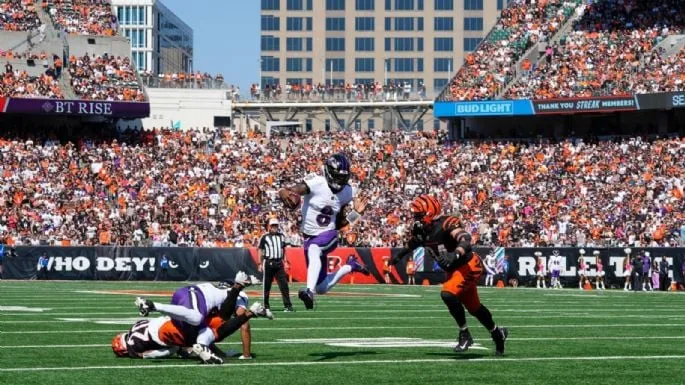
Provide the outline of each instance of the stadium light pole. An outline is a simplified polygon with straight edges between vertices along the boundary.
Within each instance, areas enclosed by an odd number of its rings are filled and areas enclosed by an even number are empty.
[[[261,97],[262,83],[262,63],[263,61],[261,57],[258,59],[259,71],[259,91]]]

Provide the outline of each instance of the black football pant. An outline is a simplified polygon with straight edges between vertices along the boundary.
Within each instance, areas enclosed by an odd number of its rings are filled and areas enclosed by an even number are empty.
[[[287,308],[293,307],[289,296],[289,290],[286,273],[283,262],[280,260],[273,260],[275,261],[266,260],[263,272],[263,299],[265,308],[270,309],[269,298],[273,279],[276,278],[278,286],[282,296],[284,307]]]

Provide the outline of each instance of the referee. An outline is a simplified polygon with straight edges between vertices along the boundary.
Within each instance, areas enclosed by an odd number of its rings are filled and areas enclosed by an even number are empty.
[[[285,236],[279,230],[279,219],[271,218],[268,223],[269,232],[263,235],[260,240],[259,247],[260,262],[259,270],[263,272],[263,299],[265,308],[270,312],[269,297],[273,279],[275,276],[283,299],[285,313],[294,311],[290,300],[288,284],[284,267],[285,259],[285,255],[284,248],[291,245],[285,241]]]

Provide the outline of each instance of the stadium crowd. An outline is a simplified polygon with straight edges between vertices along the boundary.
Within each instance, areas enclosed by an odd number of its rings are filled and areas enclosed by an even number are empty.
[[[39,28],[42,24],[36,12],[32,1],[28,0],[11,0],[0,2],[0,30],[9,31],[28,31]]]
[[[574,24],[574,30],[552,47],[536,68],[525,72],[518,82],[507,91],[506,98],[542,99],[610,95],[622,95],[636,93],[674,91],[684,89],[685,71],[685,55],[683,51],[668,57],[664,48],[654,49],[655,45],[670,35],[677,35],[685,33],[685,3],[677,0],[651,0],[639,1],[607,0],[582,6],[582,17]]]
[[[278,188],[301,180],[305,174],[320,171],[321,161],[332,152],[345,151],[352,160],[355,186],[372,200],[361,224],[344,235],[343,243],[361,246],[398,246],[408,224],[407,203],[416,193],[431,192],[443,202],[445,212],[458,214],[479,244],[511,246],[554,245],[614,245],[618,246],[675,245],[680,241],[678,233],[685,220],[682,177],[685,173],[685,138],[645,140],[634,138],[603,142],[564,141],[556,143],[534,142],[497,142],[447,143],[441,135],[385,133],[310,134],[269,140],[257,134],[243,135],[227,131],[205,129],[193,131],[122,131],[115,139],[88,132],[74,133],[70,142],[56,140],[55,133],[31,135],[21,131],[5,131],[0,142],[0,238],[10,244],[41,244],[85,245],[102,244],[141,245],[237,246],[254,245],[271,216],[280,217],[287,237],[294,243],[303,242],[298,233],[299,211],[286,211],[277,200]]]
[[[515,65],[520,58],[527,50],[538,42],[547,41],[556,33],[561,26],[575,11],[581,0],[543,0],[539,1],[513,0],[502,13],[496,24],[483,43],[475,50],[466,56],[465,62],[451,81],[448,88],[442,98],[449,100],[486,100],[494,98],[501,89],[515,77],[516,73]]]
[[[18,97],[27,98],[40,98],[61,99],[65,97],[55,77],[54,69],[50,68],[46,73],[39,76],[30,76],[26,71],[12,70],[6,70],[3,75],[0,85],[0,96]]]
[[[116,17],[112,11],[112,6],[110,0],[51,0],[43,2],[43,7],[49,14],[56,27],[65,31],[70,34],[87,35],[112,36],[118,35],[118,25]]]
[[[145,101],[145,95],[138,82],[135,69],[128,57],[118,57],[106,55],[98,56],[86,54],[82,57],[70,56],[68,69],[71,76],[71,84],[76,94],[83,99],[118,101]]]

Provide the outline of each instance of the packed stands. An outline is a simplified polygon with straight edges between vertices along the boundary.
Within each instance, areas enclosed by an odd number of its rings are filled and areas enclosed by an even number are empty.
[[[118,34],[118,26],[116,17],[112,11],[112,6],[110,0],[48,0],[42,3],[44,7],[48,12],[56,28],[63,30],[70,34],[108,36],[114,36]]]
[[[63,99],[64,95],[59,85],[59,83],[55,78],[54,69],[51,74],[45,74],[38,76],[30,76],[27,72],[15,70],[12,71],[5,71],[2,77],[2,82],[0,85],[0,96],[4,96],[26,98],[40,98]]]
[[[513,246],[550,245],[676,245],[679,239],[674,235],[684,221],[683,176],[685,172],[685,138],[657,139],[624,138],[611,141],[514,142],[504,141],[449,144],[440,136],[403,133],[322,133],[269,141],[257,134],[247,135],[209,129],[186,132],[163,130],[141,132],[126,130],[115,138],[102,136],[115,131],[75,131],[59,142],[56,130],[28,133],[7,128],[0,143],[0,237],[11,244],[29,243],[233,246],[252,245],[257,241],[269,216],[280,216],[286,235],[297,243],[298,211],[285,211],[276,199],[279,187],[300,181],[307,172],[320,172],[321,160],[333,152],[344,151],[351,157],[355,183],[372,200],[359,229],[346,242],[367,246],[398,245],[409,221],[407,202],[418,192],[431,192],[444,201],[444,212],[458,213],[479,244]]]
[[[670,35],[685,34],[685,2],[677,0],[647,0],[641,1],[607,0],[592,2],[585,6],[582,17],[575,23],[573,30],[548,52],[538,66],[522,76],[519,81],[508,90],[505,98],[542,99],[615,95],[682,90],[685,70],[683,52],[672,57],[664,57],[662,49],[653,49],[660,41]]]
[[[81,57],[70,56],[68,70],[71,76],[71,84],[76,94],[83,99],[119,101],[145,101],[145,96],[138,82],[135,69],[132,65],[129,57],[115,57],[106,54],[102,56],[88,55]]]
[[[467,55],[465,62],[439,99],[446,100],[486,100],[494,98],[501,89],[516,76],[515,65],[524,53],[537,42],[549,40],[576,10],[581,0],[544,0],[538,1],[514,0],[502,13],[493,29],[475,51]]]
[[[33,1],[29,0],[7,0],[3,1],[0,1],[0,30],[5,31],[28,31],[39,28],[42,24],[35,10]]]

